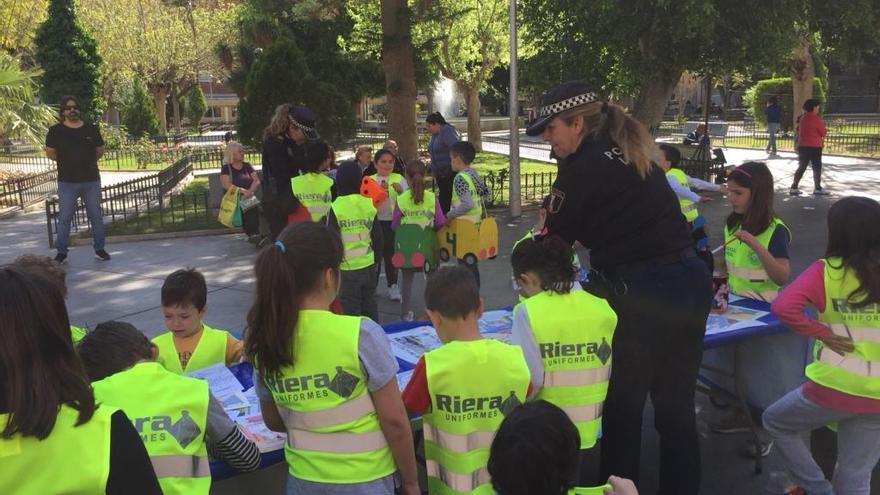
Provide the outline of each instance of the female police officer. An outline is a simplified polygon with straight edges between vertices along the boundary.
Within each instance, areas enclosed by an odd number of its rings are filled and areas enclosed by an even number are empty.
[[[660,435],[660,494],[697,494],[700,484],[700,460],[694,408],[695,381],[702,354],[702,343],[711,295],[711,277],[705,265],[697,257],[687,224],[661,169],[651,161],[655,147],[647,130],[619,107],[601,100],[596,93],[580,82],[567,82],[546,93],[536,119],[528,126],[527,135],[541,135],[560,159],[546,223],[549,235],[558,234],[571,243],[577,241],[590,250],[591,278],[588,289],[608,299],[619,319],[613,342],[612,367],[608,395],[604,406],[601,463],[602,479],[615,475],[638,480],[643,409],[649,392],[655,411],[655,425]]]

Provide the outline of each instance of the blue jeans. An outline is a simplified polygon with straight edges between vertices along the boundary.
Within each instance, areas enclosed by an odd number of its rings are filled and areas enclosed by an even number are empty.
[[[780,129],[780,123],[767,123],[768,139],[768,144],[765,151],[776,154],[777,150],[776,136]]]
[[[801,387],[788,393],[766,409],[763,415],[764,427],[773,440],[794,480],[810,495],[869,495],[872,470],[880,458],[880,414],[856,414],[824,408],[803,397]],[[828,481],[812,456],[807,441],[810,431],[834,422],[838,422],[838,457],[832,482]]]
[[[58,182],[59,215],[57,222],[57,232],[56,249],[59,254],[67,254],[69,245],[70,227],[75,213],[76,201],[78,197],[82,197],[90,224],[93,238],[93,243],[95,251],[103,250],[105,241],[103,214],[100,204],[101,196],[101,184],[99,180],[92,182]]]

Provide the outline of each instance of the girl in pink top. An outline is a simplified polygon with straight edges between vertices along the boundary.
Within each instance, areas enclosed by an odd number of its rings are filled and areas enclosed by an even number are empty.
[[[799,183],[806,170],[807,164],[811,165],[814,179],[813,195],[825,195],[829,193],[821,188],[822,151],[827,130],[822,120],[818,115],[819,101],[815,99],[808,99],[803,106],[805,112],[799,120],[797,146],[799,165],[795,173],[794,180],[790,190],[790,195],[800,195],[801,193],[798,188]]]
[[[808,379],[801,387],[789,393],[767,408],[763,416],[764,427],[775,442],[794,480],[811,495],[836,494],[869,494],[871,473],[880,458],[880,396],[857,396],[825,386]],[[861,287],[849,296],[850,304],[860,312],[877,311],[880,306],[880,203],[865,197],[847,197],[833,205],[828,214],[828,244],[825,258],[841,258],[845,268],[857,276]],[[827,349],[844,355],[854,350],[853,340],[848,337],[835,335],[827,325],[805,315],[804,310],[811,305],[821,313],[826,312],[825,259],[812,264],[773,301],[771,310],[782,322],[796,333],[820,339]],[[832,483],[828,481],[812,457],[804,438],[810,431],[833,423],[838,424],[838,459]],[[880,366],[880,362],[868,362]]]

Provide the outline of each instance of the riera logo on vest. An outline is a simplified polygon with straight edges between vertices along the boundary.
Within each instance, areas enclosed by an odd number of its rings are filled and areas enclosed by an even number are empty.
[[[190,443],[199,437],[201,430],[196,422],[190,415],[188,410],[183,410],[180,417],[177,421],[172,423],[172,417],[163,415],[133,418],[132,423],[144,442],[164,442],[167,438],[166,434],[171,435],[178,443],[182,448],[186,448]]]
[[[611,356],[611,347],[603,336],[601,343],[591,342],[585,342],[573,344],[565,344],[558,341],[554,342],[540,343],[539,348],[541,355],[546,365],[571,364],[588,363],[598,359],[604,366]]]
[[[273,393],[278,400],[285,402],[298,402],[329,397],[329,393],[332,392],[342,398],[349,398],[353,393],[361,378],[346,372],[342,367],[336,366],[336,373],[332,378],[326,373],[289,377],[279,373],[273,376],[269,375],[265,379],[265,384]]]
[[[832,298],[833,311],[843,314],[844,320],[866,319],[871,320],[880,321],[880,304],[874,303],[861,307],[853,307],[851,302],[845,298]]]
[[[522,403],[512,389],[506,399],[502,396],[478,397],[464,397],[457,395],[452,396],[443,394],[435,394],[436,411],[443,413],[446,420],[453,422],[466,421],[474,419],[487,419],[496,417],[499,413],[505,416]]]

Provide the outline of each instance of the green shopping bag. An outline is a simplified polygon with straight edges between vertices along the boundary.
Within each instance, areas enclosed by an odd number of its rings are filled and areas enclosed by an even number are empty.
[[[241,212],[238,203],[240,190],[236,187],[230,187],[224,195],[221,202],[218,217],[218,221],[225,226],[231,228],[236,227],[241,225]]]

